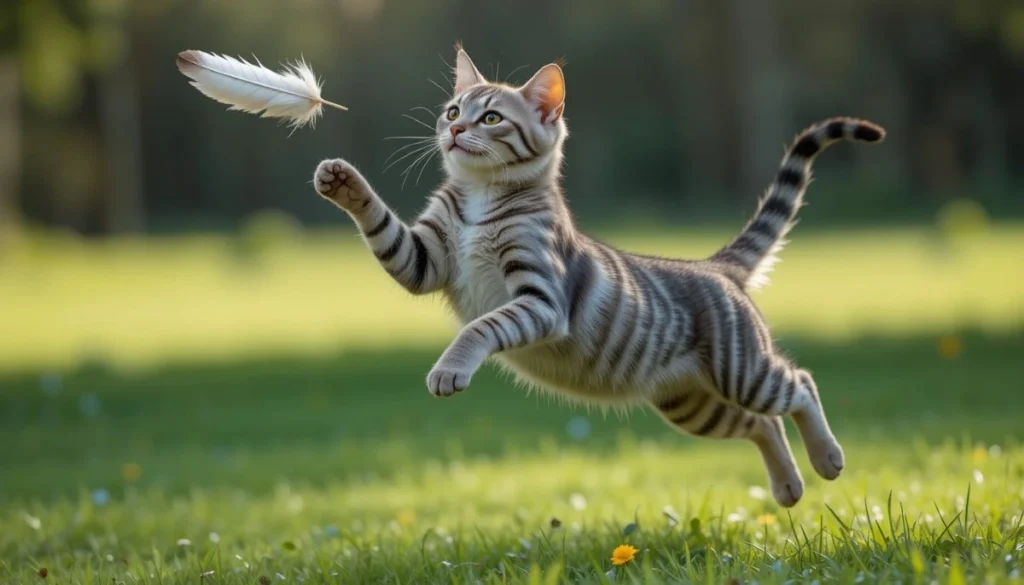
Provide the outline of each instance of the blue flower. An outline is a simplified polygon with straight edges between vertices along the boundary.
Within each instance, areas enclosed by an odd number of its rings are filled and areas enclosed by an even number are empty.
[[[40,386],[44,393],[50,396],[54,396],[60,393],[63,385],[62,375],[58,372],[48,371],[41,374],[39,380]]]
[[[568,435],[573,439],[578,441],[586,439],[591,434],[591,423],[586,417],[580,416],[575,416],[568,422],[567,429]]]
[[[101,408],[100,400],[94,393],[87,393],[80,396],[79,401],[80,412],[87,417],[94,417],[100,414]]]
[[[91,495],[91,499],[94,505],[99,506],[104,506],[109,503],[111,498],[110,494],[107,489],[101,488],[97,488],[92,490]]]

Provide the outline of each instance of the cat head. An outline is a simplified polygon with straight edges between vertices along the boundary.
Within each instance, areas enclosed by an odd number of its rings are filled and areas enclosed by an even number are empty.
[[[438,143],[447,173],[454,178],[490,182],[521,182],[537,178],[547,172],[557,171],[561,158],[561,145],[568,133],[563,116],[565,104],[565,82],[561,68],[556,64],[545,65],[521,88],[486,80],[475,66],[467,53],[460,48],[456,60],[453,96],[442,105],[436,127]]]

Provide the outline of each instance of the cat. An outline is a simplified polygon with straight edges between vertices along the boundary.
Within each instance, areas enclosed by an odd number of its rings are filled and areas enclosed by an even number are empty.
[[[566,87],[562,69],[556,64],[545,65],[521,88],[487,81],[464,50],[458,48],[453,95],[443,106],[436,123],[436,138],[447,179],[430,197],[424,211],[411,226],[400,221],[353,165],[341,159],[321,161],[313,178],[317,192],[346,212],[358,226],[368,247],[392,278],[414,295],[442,292],[463,326],[426,377],[427,388],[434,396],[447,397],[466,389],[481,364],[492,356],[526,382],[581,400],[606,404],[647,403],[675,428],[702,437],[750,439],[760,450],[775,500],[786,508],[798,503],[805,487],[787,439],[781,415],[792,415],[815,471],[829,481],[840,476],[845,454],[830,429],[812,376],[777,351],[767,324],[746,291],[763,283],[801,206],[814,157],[830,144],[840,140],[879,142],[885,130],[870,122],[848,118],[827,119],[806,129],[786,152],[777,175],[748,224],[732,242],[705,260],[680,260],[621,252],[578,231],[559,184],[564,144],[568,134],[564,115]]]

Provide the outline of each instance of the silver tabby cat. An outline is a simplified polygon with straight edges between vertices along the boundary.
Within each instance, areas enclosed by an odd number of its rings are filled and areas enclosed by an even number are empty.
[[[767,325],[746,291],[764,281],[802,202],[814,157],[835,140],[881,141],[885,131],[870,122],[841,118],[824,121],[801,133],[785,155],[779,171],[752,219],[736,239],[706,260],[681,260],[626,253],[579,232],[560,189],[560,169],[566,136],[564,76],[558,64],[544,66],[521,88],[486,81],[463,50],[458,51],[453,97],[442,107],[436,125],[436,140],[448,179],[430,197],[425,210],[412,225],[401,222],[351,164],[341,159],[321,161],[313,177],[317,192],[350,214],[382,267],[411,294],[443,293],[463,326],[427,376],[427,388],[436,396],[450,396],[465,389],[482,363],[493,356],[522,380],[579,399],[600,403],[648,402],[670,425],[703,437],[750,439],[761,451],[775,499],[783,506],[793,506],[803,495],[803,481],[784,432],[781,415],[791,415],[803,439],[813,468],[825,479],[836,479],[844,466],[844,455],[826,420],[812,375],[777,352]]]

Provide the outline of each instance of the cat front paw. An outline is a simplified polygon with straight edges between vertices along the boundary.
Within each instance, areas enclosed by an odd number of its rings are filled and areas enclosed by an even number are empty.
[[[371,202],[372,192],[367,182],[357,170],[349,163],[341,159],[323,160],[318,166],[314,175],[314,185],[319,194],[348,212],[357,212],[365,208]]]
[[[454,367],[439,363],[430,372],[427,377],[427,385],[429,390],[434,396],[441,397],[449,397],[467,388],[474,372],[470,371],[465,368]]]

